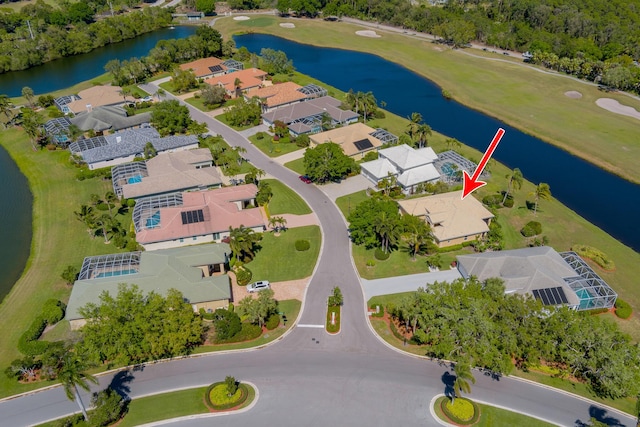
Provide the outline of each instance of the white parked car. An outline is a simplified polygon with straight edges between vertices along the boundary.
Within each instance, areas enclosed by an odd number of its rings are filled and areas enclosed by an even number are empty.
[[[249,284],[246,288],[249,293],[251,293],[259,291],[270,288],[270,283],[267,281],[260,281],[253,283]]]

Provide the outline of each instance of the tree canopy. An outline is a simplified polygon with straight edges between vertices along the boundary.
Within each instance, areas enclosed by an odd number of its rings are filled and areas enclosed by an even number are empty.
[[[305,151],[303,159],[306,174],[312,181],[321,183],[327,181],[341,179],[352,173],[359,173],[359,168],[354,159],[344,154],[341,147],[337,144],[330,142],[321,144],[314,148],[310,148]]]
[[[151,123],[158,131],[161,136],[172,135],[178,133],[185,133],[192,123],[188,108],[186,106],[182,105],[176,100],[167,100],[156,104],[151,115]]]

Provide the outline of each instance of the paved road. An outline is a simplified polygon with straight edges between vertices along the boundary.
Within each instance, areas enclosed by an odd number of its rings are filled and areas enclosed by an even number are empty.
[[[139,371],[104,375],[101,379],[101,387],[112,384],[133,398],[180,388],[209,384],[228,375],[254,383],[260,391],[260,398],[255,407],[247,413],[217,418],[214,423],[221,426],[242,425],[322,426],[331,425],[391,425],[424,426],[438,425],[429,412],[428,405],[433,395],[444,392],[449,372],[448,367],[423,359],[407,356],[389,348],[371,333],[364,313],[365,307],[362,289],[351,262],[345,224],[335,205],[315,186],[302,183],[295,174],[263,155],[239,134],[189,106],[194,119],[206,122],[213,133],[221,134],[232,146],[243,146],[247,151],[246,156],[258,167],[287,184],[306,200],[317,215],[323,229],[323,245],[320,259],[309,287],[299,325],[322,325],[325,319],[325,301],[333,286],[340,285],[345,301],[342,319],[343,331],[334,337],[317,328],[297,327],[287,336],[267,348],[246,352],[209,355],[148,365]],[[519,412],[535,414],[559,425],[572,426],[578,421],[586,422],[593,416],[621,425],[635,426],[635,421],[632,417],[598,408],[591,402],[534,384],[511,378],[493,379],[478,372],[472,396],[483,401],[505,406]],[[0,402],[0,426],[32,425],[76,411],[78,407],[68,400],[60,387]],[[210,425],[212,420],[193,420],[179,425],[197,426]],[[150,93],[155,93],[154,87],[142,87]]]

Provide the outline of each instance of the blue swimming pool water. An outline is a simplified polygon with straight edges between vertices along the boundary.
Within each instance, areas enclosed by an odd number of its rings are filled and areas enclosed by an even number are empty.
[[[159,226],[160,222],[160,211],[156,211],[152,217],[146,219],[145,227],[148,228],[154,228]]]
[[[95,277],[98,278],[102,278],[120,276],[126,275],[133,274],[137,273],[137,270],[136,270],[130,269],[132,270],[113,271],[100,273]]]
[[[136,175],[131,177],[127,179],[128,184],[132,184],[141,182],[143,177],[141,176],[143,175]]]
[[[585,289],[580,289],[576,291],[576,294],[580,300],[580,309],[586,309],[592,306],[592,298],[588,291]]]

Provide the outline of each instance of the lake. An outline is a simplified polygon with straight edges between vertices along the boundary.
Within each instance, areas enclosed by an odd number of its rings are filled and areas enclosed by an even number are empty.
[[[420,112],[425,121],[436,131],[455,138],[484,153],[499,126],[507,132],[492,157],[511,168],[520,168],[527,179],[534,183],[547,182],[555,198],[620,241],[636,250],[640,249],[640,227],[636,224],[640,215],[640,185],[633,184],[553,146],[507,125],[500,121],[455,102],[442,97],[441,88],[425,78],[403,67],[371,54],[301,44],[277,37],[263,34],[247,34],[234,37],[238,47],[244,46],[251,51],[259,53],[262,47],[284,51],[297,70],[344,91],[353,90],[373,93],[377,100],[386,102],[385,109],[403,117],[409,117],[412,112]],[[544,210],[544,200],[540,206]]]

